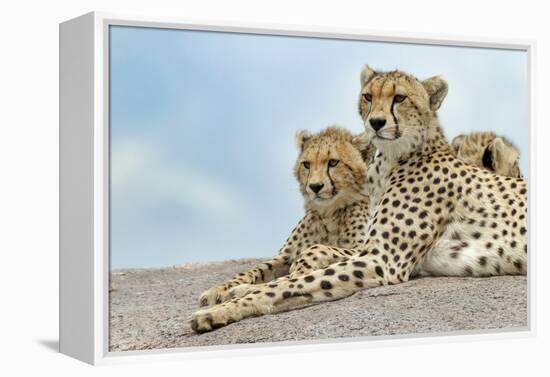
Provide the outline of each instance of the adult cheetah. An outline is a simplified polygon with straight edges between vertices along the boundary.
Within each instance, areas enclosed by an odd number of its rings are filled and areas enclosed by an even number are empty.
[[[454,156],[441,128],[436,114],[447,92],[447,84],[441,77],[434,77],[422,81],[400,71],[376,72],[366,65],[361,74],[361,87],[359,109],[366,131],[379,151],[376,161],[368,167],[368,178],[372,213],[365,243],[348,259],[311,272],[297,278],[282,277],[269,284],[259,284],[239,298],[195,312],[190,325],[195,332],[204,332],[247,317],[276,312],[348,296],[361,289],[407,281],[413,274],[449,276],[484,276],[510,274],[525,274],[527,267],[527,184],[521,179],[501,176],[465,163]]]
[[[451,143],[452,150],[457,157],[467,163],[476,166],[485,168],[498,174],[518,178],[523,178],[519,166],[519,151],[512,143],[505,138],[498,136],[492,132],[474,132],[469,134],[464,134],[456,136]]]
[[[239,296],[254,284],[266,283],[276,278],[289,274],[292,278],[323,267],[351,256],[365,241],[368,222],[368,198],[365,191],[367,168],[367,161],[372,160],[374,155],[374,147],[361,135],[354,136],[347,130],[337,127],[329,127],[314,135],[305,130],[297,133],[296,138],[299,154],[294,169],[304,199],[305,215],[294,229],[276,256],[248,271],[239,273],[227,281],[205,291],[199,298],[199,305],[204,307],[224,302],[233,297]],[[338,246],[342,249],[319,247],[314,244]]]

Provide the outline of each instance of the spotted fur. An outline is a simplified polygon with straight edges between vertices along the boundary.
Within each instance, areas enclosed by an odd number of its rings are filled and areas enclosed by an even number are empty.
[[[244,292],[243,296],[213,307],[195,312],[190,325],[197,332],[207,331],[247,317],[282,311],[347,296],[361,289],[404,282],[414,275],[465,276],[485,276],[509,274],[526,274],[527,267],[527,183],[521,179],[501,176],[465,163],[454,156],[439,124],[436,113],[447,92],[447,84],[441,77],[435,77],[421,81],[412,76],[399,71],[377,72],[366,66],[362,72],[359,111],[364,123],[367,136],[378,149],[377,159],[368,167],[367,179],[371,211],[366,240],[348,257],[326,267],[317,269],[299,277],[281,277],[268,284],[262,284]],[[316,244],[316,251],[339,249]]]

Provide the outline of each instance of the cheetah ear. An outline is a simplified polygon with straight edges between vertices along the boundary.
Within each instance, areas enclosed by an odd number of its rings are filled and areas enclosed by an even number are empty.
[[[467,136],[463,134],[457,136],[452,140],[451,145],[452,149],[455,154],[457,154],[460,149],[465,141],[466,137]]]
[[[357,148],[360,152],[363,159],[367,164],[371,163],[374,159],[374,156],[376,151],[376,147],[372,144],[370,139],[365,132],[360,134],[356,135],[352,138],[352,145]]]
[[[505,142],[501,137],[497,137],[489,144],[483,156],[483,162],[484,166],[490,169],[496,170],[503,167],[498,165],[500,164],[511,163],[516,160],[519,156],[516,150]]]
[[[492,171],[496,170],[495,163],[496,159],[497,161],[497,152],[494,143],[490,143],[486,148],[483,154],[482,159],[482,163],[484,167]]]
[[[369,65],[364,65],[364,66],[361,72],[360,78],[361,88],[362,88],[375,77],[378,73],[372,69],[371,69]]]
[[[435,76],[422,81],[422,84],[429,96],[430,107],[432,111],[438,110],[442,102],[446,96],[448,91],[448,86],[446,81],[440,76]]]
[[[296,143],[299,150],[302,151],[304,150],[304,145],[312,136],[312,135],[309,131],[305,130],[299,130],[296,134]]]

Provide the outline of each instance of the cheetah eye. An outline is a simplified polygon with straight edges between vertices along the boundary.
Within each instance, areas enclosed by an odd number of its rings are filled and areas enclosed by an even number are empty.
[[[303,161],[302,164],[305,169],[309,169],[310,167],[310,162],[306,161]]]
[[[334,159],[330,159],[328,163],[330,167],[334,167],[338,164],[339,160]]]
[[[404,100],[408,97],[404,95],[400,95],[398,94],[394,96],[394,100],[396,103],[400,103],[404,101]]]
[[[363,98],[368,102],[371,102],[372,100],[372,94],[368,93],[363,94]]]

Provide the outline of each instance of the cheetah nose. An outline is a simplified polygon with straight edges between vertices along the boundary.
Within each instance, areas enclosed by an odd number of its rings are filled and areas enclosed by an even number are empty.
[[[372,128],[376,131],[380,130],[386,123],[386,119],[384,118],[371,118],[369,121],[371,125]]]
[[[309,184],[310,189],[316,194],[324,187],[324,184],[320,183]]]

